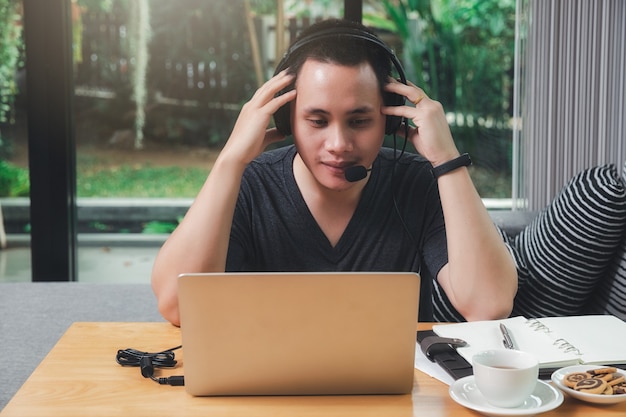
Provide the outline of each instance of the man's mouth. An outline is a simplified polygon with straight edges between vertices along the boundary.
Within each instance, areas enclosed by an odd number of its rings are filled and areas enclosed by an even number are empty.
[[[341,161],[327,161],[321,163],[326,167],[332,172],[343,175],[346,169],[350,167],[355,165],[355,163],[353,162]]]

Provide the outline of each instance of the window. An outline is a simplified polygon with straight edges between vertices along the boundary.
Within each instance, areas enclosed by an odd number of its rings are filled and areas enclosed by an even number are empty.
[[[242,12],[247,2],[240,0],[202,2],[158,0],[129,2],[116,0],[49,0],[45,8],[52,18],[65,6],[72,15],[73,50],[64,49],[75,77],[68,85],[76,86],[70,97],[75,111],[70,120],[75,136],[70,138],[56,133],[64,162],[61,186],[72,193],[73,169],[77,168],[78,209],[66,225],[69,229],[76,220],[78,227],[64,237],[71,248],[76,242],[74,232],[94,234],[116,231],[119,238],[144,231],[169,232],[177,220],[169,213],[180,212],[195,194],[206,175],[211,160],[225,140],[241,106],[263,80],[271,74],[276,61],[276,1],[249,1],[256,17]],[[483,197],[503,201],[511,198],[513,71],[515,0],[453,2],[442,0],[420,3],[420,8],[411,9],[412,1],[364,1],[362,21],[377,28],[382,37],[396,49],[409,79],[423,86],[429,95],[443,103],[460,149],[470,152],[475,163],[471,173]],[[283,46],[300,28],[319,18],[342,13],[337,1],[309,1],[314,7],[302,7],[303,2],[285,1],[284,25],[286,34]],[[123,198],[124,205],[137,208],[139,198],[151,199],[140,207],[148,218],[125,214],[93,199],[106,199]],[[64,219],[68,201],[62,198],[54,212],[46,201],[46,226]],[[20,132],[19,123],[26,123],[26,106],[18,100],[15,107],[16,123],[9,128],[11,132]],[[39,22],[49,33],[62,34],[62,23],[49,19]],[[38,175],[51,181],[57,177],[45,174],[59,167],[44,158]],[[50,53],[48,63],[57,59],[59,49],[40,45],[36,53]],[[42,239],[50,239],[40,253],[62,246],[49,237],[54,230],[46,230]],[[23,0],[25,14],[35,7],[33,0]],[[170,210],[164,203],[171,198],[183,199]],[[50,102],[52,111],[67,104]],[[37,154],[47,155],[43,140]],[[65,96],[61,89],[47,97]],[[19,7],[20,0],[4,0]],[[76,150],[76,168],[71,164]],[[176,158],[184,153],[186,163]]]

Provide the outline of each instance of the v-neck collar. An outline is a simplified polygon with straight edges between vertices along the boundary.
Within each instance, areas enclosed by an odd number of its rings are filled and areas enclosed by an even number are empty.
[[[333,247],[325,234],[315,219],[308,206],[296,181],[293,166],[295,156],[296,152],[294,147],[293,153],[285,161],[290,166],[285,166],[285,179],[293,184],[293,189],[298,191],[290,196],[296,208],[301,215],[301,220],[307,224],[305,230],[310,230],[314,241],[320,242],[321,246],[320,248],[330,259],[339,260],[351,248],[357,233],[363,220],[363,212],[366,212],[371,203],[372,193],[375,188],[375,184],[379,179],[379,157],[374,161],[367,184],[364,186],[356,208],[351,218],[336,245]]]

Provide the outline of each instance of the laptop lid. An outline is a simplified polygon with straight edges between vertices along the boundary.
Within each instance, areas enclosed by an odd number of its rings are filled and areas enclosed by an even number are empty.
[[[178,278],[185,384],[187,392],[195,396],[218,395],[301,395],[332,394],[388,394],[407,393],[412,391],[420,277],[414,273],[334,272],[330,273],[221,273],[183,274]]]

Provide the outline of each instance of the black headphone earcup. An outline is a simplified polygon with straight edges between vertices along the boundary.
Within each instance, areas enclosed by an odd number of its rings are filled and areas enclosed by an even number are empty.
[[[274,121],[275,126],[279,132],[286,136],[292,134],[291,125],[290,107],[291,103],[287,103],[278,109],[273,115]]]
[[[400,126],[401,126],[403,118],[400,116],[386,116],[385,134],[390,135],[395,134]],[[386,106],[401,106],[405,104],[405,100],[403,96],[397,95],[399,94],[385,92],[383,98]]]
[[[287,103],[282,106],[274,113],[273,117],[275,126],[279,132],[287,136],[292,133],[291,124],[291,117],[290,113],[291,107],[291,103]],[[283,57],[277,66],[274,75],[278,74],[281,71],[288,67],[290,55],[288,51]],[[296,87],[292,84],[276,94],[276,98]]]

